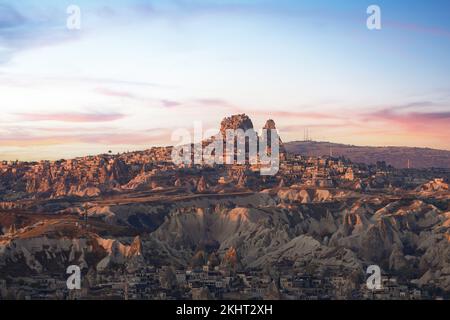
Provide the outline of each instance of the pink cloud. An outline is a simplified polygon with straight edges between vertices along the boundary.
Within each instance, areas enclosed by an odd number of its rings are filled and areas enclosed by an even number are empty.
[[[164,107],[169,108],[171,108],[176,107],[181,105],[181,103],[177,101],[170,100],[166,100],[164,99],[160,101],[162,102],[160,103],[162,103]]]
[[[445,122],[447,125],[450,120],[450,112],[417,112],[397,113],[390,109],[383,109],[375,112],[364,114],[362,116],[363,120],[380,120],[399,123],[407,125],[409,124],[420,125],[426,125],[432,123],[440,123]]]
[[[230,104],[224,100],[220,99],[210,98],[202,98],[204,99],[200,99],[194,100],[198,103],[208,105],[219,105],[224,106],[224,105],[228,106]]]
[[[167,143],[170,139],[170,135],[165,132],[158,134],[139,133],[120,134],[102,133],[98,133],[78,135],[63,135],[41,136],[18,135],[14,136],[13,135],[0,137],[1,146],[10,146],[19,147],[38,146],[62,145],[79,143],[92,144],[117,145],[138,145],[147,144],[150,146],[156,143]]]
[[[211,98],[201,98],[182,102],[173,100],[164,99],[160,100],[163,106],[167,108],[173,108],[185,105],[194,108],[205,108],[203,107],[212,108],[222,108],[227,110],[233,113],[237,113],[241,111],[241,109],[226,101],[221,99]]]
[[[125,115],[117,113],[54,113],[48,114],[28,113],[21,113],[17,114],[21,119],[25,121],[49,121],[72,122],[79,122],[77,123],[86,122],[106,122],[118,120],[126,117]]]
[[[320,120],[325,119],[345,119],[335,114],[329,114],[317,112],[306,112],[284,111],[270,111],[268,112],[257,112],[260,114],[269,114],[267,115],[271,117],[286,118],[295,118],[316,119]]]
[[[73,137],[81,142],[88,143],[92,143],[112,145],[119,145],[124,144],[128,145],[137,144],[149,144],[149,146],[154,143],[170,140],[170,135],[164,133],[156,134],[136,133],[132,133],[126,134],[92,134]]]
[[[240,112],[239,108],[222,99],[210,98],[200,98],[202,99],[197,99],[193,102],[202,106],[211,107],[215,107],[224,108],[229,110],[233,112]]]
[[[98,88],[94,90],[96,91],[95,92],[99,93],[99,94],[111,97],[115,97],[126,98],[136,99],[137,97],[133,94],[129,92],[125,91],[115,90],[107,88]]]
[[[383,122],[387,125],[392,126],[396,126],[401,132],[412,134],[434,136],[439,137],[446,136],[446,137],[450,136],[450,112],[417,112],[397,113],[392,110],[394,109],[385,109],[371,113],[361,115],[361,121],[368,122]]]

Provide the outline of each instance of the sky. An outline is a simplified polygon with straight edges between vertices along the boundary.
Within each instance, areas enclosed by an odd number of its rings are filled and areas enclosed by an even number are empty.
[[[171,133],[180,128],[191,130],[198,122],[205,129],[217,128],[223,117],[243,112],[251,117],[256,128],[261,128],[268,118],[274,119],[283,141],[303,140],[306,127],[312,139],[357,145],[429,147],[450,150],[450,2],[446,0],[415,1],[313,0],[206,1],[170,0],[153,1],[133,0],[31,0],[11,1],[0,0],[0,160],[31,160],[68,158],[111,151],[115,153],[178,143],[171,140]],[[368,5],[379,5],[381,12],[381,30],[369,30],[366,25]],[[74,4],[80,8],[80,29],[69,29],[67,7]]]

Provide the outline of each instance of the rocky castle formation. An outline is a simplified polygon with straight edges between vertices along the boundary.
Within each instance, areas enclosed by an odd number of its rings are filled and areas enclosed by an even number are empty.
[[[226,135],[226,130],[235,130],[242,129],[244,132],[248,130],[255,129],[251,120],[246,114],[240,114],[234,115],[224,118],[221,122],[220,133],[225,139]],[[277,130],[274,120],[270,119],[265,122],[263,129],[269,130],[267,134],[267,146],[260,146],[260,141],[258,141],[258,148],[265,147],[269,154],[271,153],[271,134],[270,130]],[[286,160],[287,154],[282,141],[280,137],[279,142],[279,148],[280,160]]]
[[[245,131],[250,129],[254,129],[253,124],[250,118],[245,114],[239,114],[237,115],[233,115],[229,117],[224,118],[221,122],[220,127],[220,131],[223,137],[225,137],[226,131],[227,130],[234,130],[241,129]]]

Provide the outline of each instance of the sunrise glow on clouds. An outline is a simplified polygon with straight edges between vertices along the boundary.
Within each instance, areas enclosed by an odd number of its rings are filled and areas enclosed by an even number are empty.
[[[444,1],[429,3],[379,1],[385,23],[380,31],[368,31],[365,25],[367,2],[360,1],[274,1],[73,1],[82,9],[82,28],[78,32],[66,29],[66,3],[26,0],[1,2],[0,7],[0,159],[54,159],[101,153],[142,149],[157,145],[174,144],[170,139],[172,130],[182,127],[192,128],[195,121],[202,121],[204,128],[216,128],[223,117],[244,111],[252,118],[256,127],[261,127],[267,118],[274,118],[284,141],[301,140],[306,126],[314,139],[361,145],[392,145],[423,146],[450,150],[450,5]]]

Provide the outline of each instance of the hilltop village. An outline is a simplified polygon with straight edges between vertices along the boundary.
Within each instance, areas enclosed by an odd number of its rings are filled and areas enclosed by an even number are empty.
[[[173,147],[156,147],[142,151],[81,157],[67,160],[31,162],[0,162],[0,297],[26,299],[270,299],[448,299],[450,290],[450,192],[448,188],[450,173],[449,169],[397,169],[382,162],[370,164],[354,163],[345,158],[326,155],[316,157],[287,153],[281,140],[279,170],[275,176],[261,176],[259,164],[174,164],[171,158]],[[378,264],[383,271],[383,289],[371,291],[365,286],[367,265]],[[223,119],[219,131],[254,128],[250,118],[243,114]],[[82,289],[67,290],[65,269],[70,265],[79,265],[82,271]],[[274,120],[268,120],[264,128],[276,129]]]

